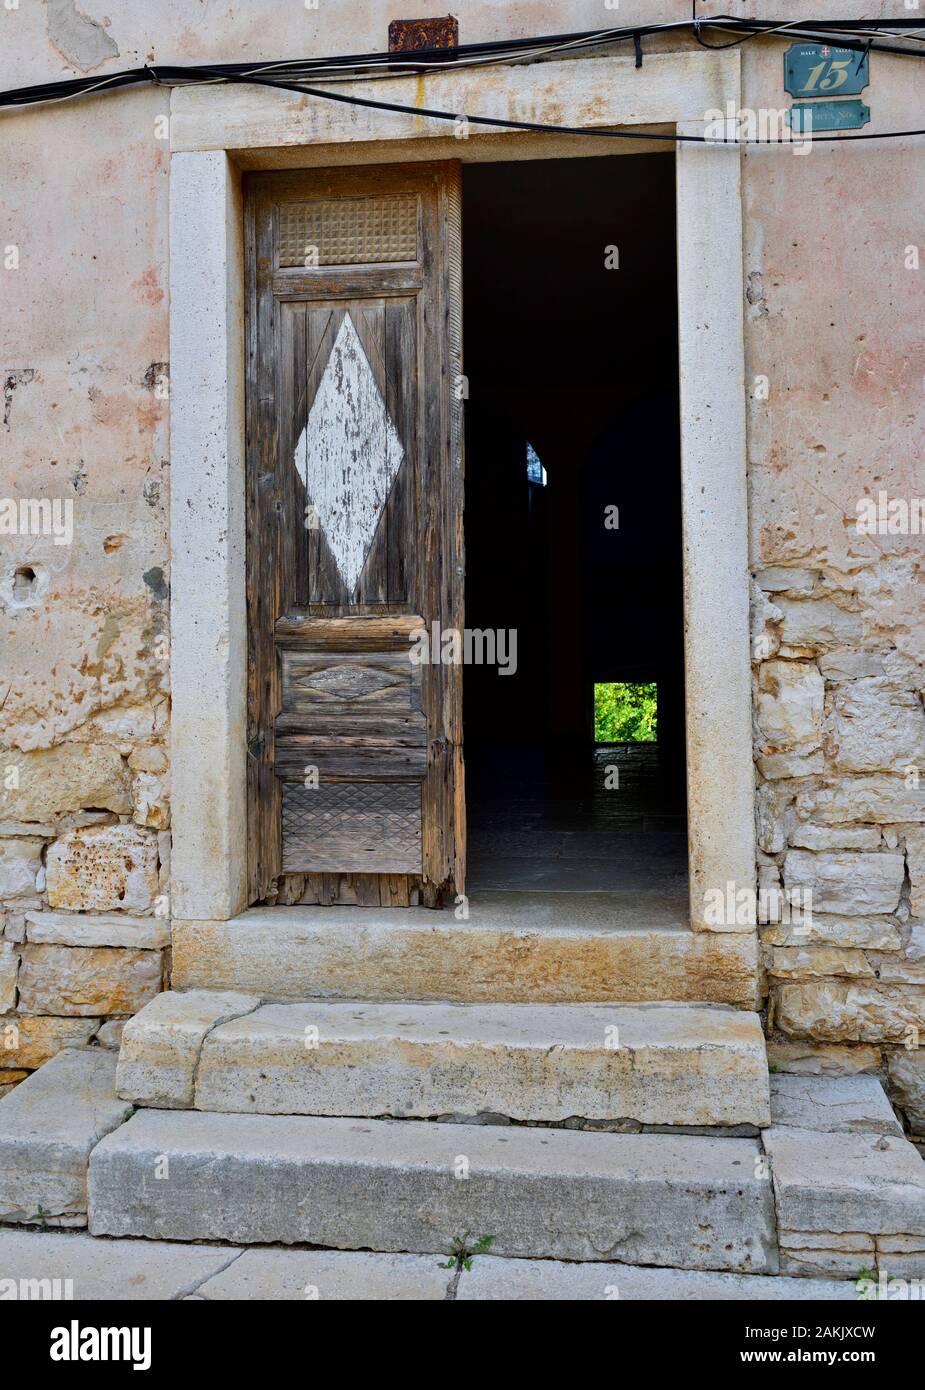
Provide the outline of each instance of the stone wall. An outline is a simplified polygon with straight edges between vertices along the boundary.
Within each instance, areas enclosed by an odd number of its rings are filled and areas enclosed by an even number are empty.
[[[812,892],[812,926],[803,934],[784,924],[763,925],[771,1061],[783,1069],[878,1070],[920,1134],[925,1134],[925,858],[925,609],[922,586],[925,539],[910,526],[865,531],[862,498],[913,499],[924,492],[920,467],[925,399],[925,274],[920,212],[925,151],[921,141],[868,142],[848,146],[816,145],[806,158],[753,149],[745,157],[746,364],[753,606],[754,718],[760,881]],[[911,128],[921,81],[905,61],[873,56],[868,97],[882,128]],[[746,102],[761,107],[779,87],[779,51],[754,47],[743,68]]]
[[[918,669],[896,649],[891,632],[876,634],[860,587],[835,584],[822,571],[779,567],[757,571],[755,588],[756,656],[755,699],[760,884],[767,890],[760,933],[768,983],[768,1023],[773,1059],[784,1070],[882,1071],[921,1134],[925,1135],[925,920],[925,825],[925,718]]]

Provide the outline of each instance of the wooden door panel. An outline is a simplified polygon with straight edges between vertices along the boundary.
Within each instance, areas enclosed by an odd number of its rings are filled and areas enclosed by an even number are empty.
[[[283,786],[283,871],[303,872],[309,862],[312,872],[373,873],[377,872],[420,874],[422,870],[421,783],[356,782],[324,783],[312,789],[288,783]]]
[[[462,492],[461,405],[452,389],[460,364],[459,312],[460,214],[457,164],[253,176],[248,187],[248,389],[249,817],[253,900],[297,901],[300,892],[324,901],[432,901],[464,887],[460,668],[416,665],[411,660],[410,634],[422,624],[462,628]]]

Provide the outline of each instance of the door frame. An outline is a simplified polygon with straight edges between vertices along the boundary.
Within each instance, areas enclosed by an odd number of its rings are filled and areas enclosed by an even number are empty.
[[[419,159],[504,160],[630,153],[628,142],[514,131],[452,139],[436,120],[301,98],[259,87],[192,86],[172,89],[169,246],[171,303],[171,743],[173,840],[170,903],[173,918],[195,922],[230,920],[247,907],[244,357],[244,222],[241,182],[244,170],[400,162]],[[705,894],[712,889],[753,889],[756,875],[749,624],[741,151],[733,146],[676,144],[678,303],[691,927],[697,930],[754,930],[753,920],[718,925],[704,921]],[[666,53],[648,56],[639,70],[632,59],[604,57],[387,79],[364,84],[364,97],[550,124],[700,133],[709,109],[740,108],[740,54]],[[656,142],[637,142],[633,151],[665,148]]]

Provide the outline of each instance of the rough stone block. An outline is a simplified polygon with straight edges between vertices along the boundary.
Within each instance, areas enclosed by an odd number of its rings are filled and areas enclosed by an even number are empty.
[[[5,817],[25,821],[46,821],[82,808],[103,808],[123,814],[131,809],[130,782],[124,763],[117,749],[102,743],[66,742],[49,749],[3,753],[2,762],[17,766],[19,786],[6,791],[3,807]]]
[[[0,1015],[7,1014],[15,1008],[17,979],[20,957],[12,942],[6,941],[0,941]]]
[[[858,645],[863,635],[863,620],[860,614],[840,607],[832,599],[792,599],[781,595],[774,600],[783,614],[782,640],[789,648],[822,651],[834,647]]]
[[[769,1065],[779,1072],[806,1075],[849,1076],[863,1073],[880,1071],[881,1055],[879,1049],[865,1045],[842,1045],[815,1041],[785,1042],[769,1039],[767,1046]]]
[[[788,852],[784,862],[784,881],[787,888],[812,889],[812,910],[850,916],[893,912],[898,905],[905,872],[904,855],[891,853],[833,852],[814,853],[796,849]]]
[[[826,1132],[775,1125],[762,1136],[771,1161],[779,1227],[784,1232],[878,1235],[925,1235],[925,1165],[913,1146],[903,1137],[843,1132],[836,1141]]]
[[[773,1013],[775,1027],[786,1034],[836,1042],[908,1042],[910,1038],[918,1039],[925,1031],[925,988],[852,983],[844,980],[823,980],[811,982],[786,983],[773,990]]]
[[[89,1154],[95,1144],[124,1120],[127,1106],[114,1095],[115,1057],[100,1049],[65,1050],[14,1090],[0,1105],[0,1221],[19,1223],[63,1218],[72,1222],[85,1216],[87,1208],[86,1172]]]
[[[867,1132],[902,1136],[903,1131],[878,1079],[868,1075],[833,1077],[786,1074],[771,1076],[771,1110],[773,1124],[831,1132]]]
[[[466,1231],[492,1234],[497,1254],[635,1263],[765,1273],[777,1267],[771,1193],[755,1140],[668,1135],[596,1134],[565,1130],[328,1118],[207,1114],[185,1111],[144,1110],[94,1148],[90,1173],[90,1226],[95,1234],[223,1240],[239,1243],[277,1243],[424,1253],[446,1251],[451,1238]],[[169,1178],[158,1180],[166,1158]]]
[[[50,906],[57,908],[102,912],[119,909],[144,913],[151,907],[158,889],[156,836],[139,826],[121,825],[93,827],[71,831],[49,847],[46,858],[47,889]]]
[[[37,1069],[65,1048],[84,1046],[95,1036],[101,1020],[93,1018],[53,1017],[31,1016],[17,1013],[0,1017],[0,1061],[5,1068]]]
[[[796,810],[801,819],[814,819],[829,824],[868,822],[881,824],[918,823],[925,821],[925,796],[918,787],[908,785],[904,776],[873,773],[868,775],[841,775],[831,785],[798,792],[796,799]]]
[[[804,945],[772,950],[769,974],[776,978],[801,979],[834,976],[874,978],[874,972],[863,951],[822,945]]]
[[[114,913],[98,914],[83,914],[32,910],[25,913],[27,941],[34,944],[48,944],[78,947],[113,947],[149,950],[167,947],[170,943],[169,919],[153,916],[139,917]]]
[[[162,984],[163,952],[103,947],[90,948],[27,944],[22,948],[22,963],[19,975],[19,1009],[30,1014],[93,1016],[135,1013],[160,991]]]
[[[41,862],[42,841],[26,839],[0,839],[0,900],[10,902],[22,899],[35,899],[37,890],[37,880],[42,867]]]
[[[834,746],[834,766],[849,772],[899,771],[908,765],[921,765],[925,757],[925,714],[917,691],[897,691],[892,683],[885,679],[869,678],[856,680],[836,690],[832,715],[829,724]]]
[[[880,831],[875,827],[866,826],[850,827],[839,827],[819,826],[807,823],[798,823],[790,830],[789,839],[791,846],[814,851],[839,850],[874,851],[880,848]]]
[[[920,1049],[892,1052],[888,1059],[888,1073],[891,1090],[896,1102],[906,1113],[912,1133],[925,1136],[925,1049]]]
[[[814,909],[808,921],[802,920],[798,923],[775,923],[762,930],[761,937],[766,944],[774,946],[807,946],[813,944],[825,944],[837,947],[892,951],[898,951],[902,944],[899,924],[891,917],[871,918],[851,917],[818,913]]]
[[[117,1080],[118,1093],[135,1104],[179,1109],[193,1106],[195,1073],[205,1036],[217,1025],[256,1009],[262,1001],[257,997],[235,992],[199,991],[180,993],[169,991],[158,995],[127,1024],[122,1035]]]
[[[925,826],[906,826],[904,830],[908,870],[911,883],[911,895],[910,906],[912,914],[917,917],[925,917]]]
[[[168,826],[170,818],[167,779],[162,775],[141,771],[134,776],[132,783],[132,794],[134,807],[133,820],[140,825],[162,830]]]
[[[824,700],[824,683],[814,664],[794,661],[773,660],[765,662],[760,668],[758,677],[757,721],[762,740],[762,750],[767,753],[775,753],[785,749],[817,744],[821,738]]]

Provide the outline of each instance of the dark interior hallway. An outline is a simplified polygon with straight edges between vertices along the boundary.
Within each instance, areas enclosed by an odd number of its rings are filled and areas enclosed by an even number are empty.
[[[516,672],[504,675],[488,665],[466,667],[464,705],[471,890],[601,891],[686,897],[686,868],[680,486],[679,478],[673,158],[667,155],[465,166],[464,181],[466,424],[466,626],[516,631]],[[656,682],[658,695],[658,743],[626,747],[594,746],[593,687],[603,681]]]

